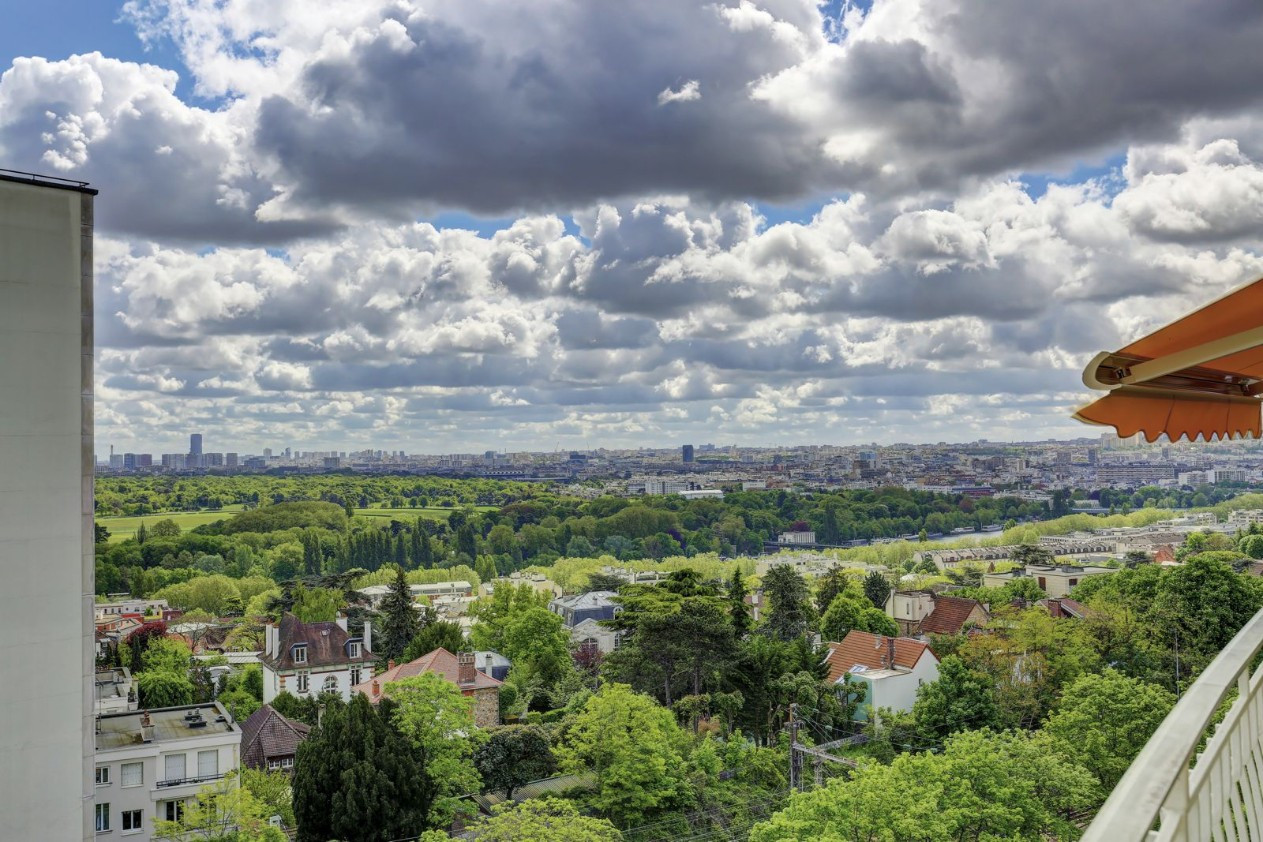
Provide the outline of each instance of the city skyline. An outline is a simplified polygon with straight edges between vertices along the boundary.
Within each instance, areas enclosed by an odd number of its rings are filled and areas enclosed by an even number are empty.
[[[22,7],[0,43],[0,164],[90,181],[102,188],[97,224],[97,430],[122,449],[179,438],[189,425],[256,450],[276,440],[351,447],[426,442],[426,451],[460,451],[472,439],[512,450],[713,439],[731,442],[1020,439],[1080,436],[1070,412],[1089,399],[1077,376],[1088,359],[1263,273],[1255,235],[1263,202],[1263,95],[1257,88],[1259,15],[1226,3],[1222,14],[1173,2],[1137,15],[1081,3],[1003,2],[985,8],[924,0],[643,3],[596,15],[570,0],[510,8],[482,1],[337,2],[296,13],[288,5],[141,0],[61,13],[55,3]],[[1012,32],[1042,33],[1018,44]]]

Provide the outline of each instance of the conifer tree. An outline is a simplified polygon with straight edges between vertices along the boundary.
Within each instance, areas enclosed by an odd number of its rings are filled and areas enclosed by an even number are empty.
[[[147,539],[148,533],[143,521],[142,521],[137,531],[136,535],[137,543],[143,545]]]
[[[752,618],[744,601],[748,592],[739,567],[734,572],[728,590],[728,599],[730,603],[730,614],[735,635],[739,638],[749,631],[752,625]]]
[[[321,724],[298,748],[293,781],[293,804],[300,842],[324,842],[330,839],[385,839],[413,838],[427,829],[427,817],[433,804],[435,788],[421,750],[413,746],[390,722],[395,706],[389,699],[383,699],[376,711],[364,695],[356,694],[350,703],[330,702]]]
[[[418,616],[413,604],[411,592],[402,569],[399,569],[389,591],[381,602],[382,628],[380,636],[375,639],[375,653],[384,664],[387,660],[400,658],[410,642],[420,630]]]
[[[314,529],[308,529],[303,531],[301,540],[303,548],[304,571],[308,576],[320,575],[323,561],[323,555],[319,538]]]

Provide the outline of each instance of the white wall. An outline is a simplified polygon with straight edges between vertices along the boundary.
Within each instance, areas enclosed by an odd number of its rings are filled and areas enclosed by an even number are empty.
[[[92,839],[93,750],[91,722],[93,637],[92,480],[92,399],[91,196],[78,191],[0,180],[0,592],[9,597],[0,621],[0,795],[5,839]]]

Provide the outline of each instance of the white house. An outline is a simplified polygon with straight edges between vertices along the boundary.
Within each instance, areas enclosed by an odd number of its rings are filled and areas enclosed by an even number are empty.
[[[601,654],[607,654],[618,648],[620,635],[618,631],[604,626],[596,619],[589,618],[581,621],[570,629],[571,642],[577,647],[594,646]]]
[[[840,642],[829,642],[826,660],[830,671],[826,680],[831,685],[841,684],[847,675],[854,682],[863,684],[866,688],[865,698],[856,713],[856,719],[867,719],[870,711],[877,708],[889,708],[896,711],[910,711],[916,699],[917,688],[926,683],[937,680],[939,660],[927,643],[906,637],[889,637],[853,630]]]
[[[132,842],[148,842],[152,837],[154,819],[176,820],[202,787],[228,776],[238,769],[241,730],[218,702],[189,706],[108,714],[96,717],[95,752],[94,820],[97,839],[120,836]]]
[[[365,621],[363,638],[348,635],[345,615],[333,622],[304,623],[292,614],[285,613],[279,625],[271,624],[265,626],[265,651],[257,657],[263,668],[263,691],[265,704],[270,704],[279,693],[288,692],[297,696],[314,696],[327,692],[337,693],[345,702],[350,700],[351,688],[371,677],[374,660],[371,650],[371,624]]]

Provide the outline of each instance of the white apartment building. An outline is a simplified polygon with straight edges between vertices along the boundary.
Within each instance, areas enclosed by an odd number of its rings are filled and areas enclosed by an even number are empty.
[[[94,710],[95,714],[108,714],[137,710],[137,702],[130,670],[125,667],[98,670],[95,677]]]
[[[816,543],[816,537],[814,531],[791,532],[781,533],[778,537],[777,544],[812,544]]]
[[[163,611],[170,610],[166,599],[138,599],[130,598],[107,602],[95,603],[94,608],[95,619],[99,620],[126,614],[153,615],[160,615]]]
[[[97,717],[93,819],[97,840],[126,838],[131,842],[149,842],[155,819],[176,820],[201,788],[237,771],[242,731],[218,702],[207,704],[105,715]]]
[[[6,807],[0,837],[15,840],[83,840],[92,838],[92,712],[94,633],[91,607],[94,593],[93,524],[93,207],[95,191],[80,183],[0,171],[0,395],[0,561],[0,592],[9,597],[0,620],[0,713],[0,803]]]
[[[1246,527],[1252,524],[1259,524],[1263,523],[1263,510],[1236,510],[1229,513],[1228,520],[1229,525],[1237,527]]]
[[[349,701],[353,687],[372,677],[375,659],[371,651],[371,623],[365,622],[363,638],[349,635],[345,615],[332,622],[303,623],[292,614],[286,613],[279,624],[265,625],[265,651],[257,657],[263,668],[263,685],[264,703],[269,704],[283,691],[298,696],[315,696],[325,693],[336,693],[345,701]]]

